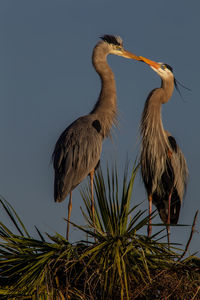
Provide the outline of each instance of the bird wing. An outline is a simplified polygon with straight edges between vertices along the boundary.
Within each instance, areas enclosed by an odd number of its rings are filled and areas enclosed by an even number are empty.
[[[182,201],[185,191],[187,182],[188,172],[187,164],[184,156],[174,137],[172,137],[168,132],[168,139],[171,147],[172,153],[171,158],[170,156],[170,161],[172,168],[174,171],[174,185],[176,188],[179,196],[181,200]]]
[[[175,139],[169,132],[165,131],[166,135],[168,139],[169,143],[168,157],[166,163],[166,168],[163,174],[162,174],[160,183],[162,187],[162,193],[160,194],[155,191],[153,195],[153,202],[156,206],[159,212],[160,217],[165,224],[168,218],[168,203],[170,192],[171,194],[170,221],[171,224],[177,224],[179,216],[182,201],[185,191],[187,176],[187,165],[184,157]]]
[[[188,173],[188,171],[186,161],[183,154],[174,137],[172,136],[167,132],[166,132],[168,139],[170,147],[168,154],[167,169],[165,173],[164,175],[163,173],[163,184],[171,190],[171,198],[170,219],[170,223],[173,224],[177,224],[179,216],[182,200],[185,192]],[[164,219],[166,219],[168,214],[168,212],[164,217],[164,213],[162,217]],[[166,199],[168,199],[169,191],[165,194],[167,195]],[[168,204],[166,201],[165,206],[166,208]]]
[[[55,201],[60,201],[64,200],[68,193],[74,189],[91,171],[95,168],[99,161],[102,148],[102,137],[99,132],[100,124],[98,120],[94,120],[93,116],[89,115],[78,119],[73,123],[62,133],[55,146],[55,149],[53,153],[53,162],[55,171],[54,192]]]

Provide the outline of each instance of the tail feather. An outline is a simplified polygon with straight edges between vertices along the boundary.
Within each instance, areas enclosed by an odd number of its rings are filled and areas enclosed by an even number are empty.
[[[65,197],[66,198],[70,191],[66,186],[63,181],[62,178],[58,178],[60,177],[55,175],[54,184],[54,198],[55,202],[60,202],[64,201]]]
[[[168,205],[169,193],[161,197],[154,193],[153,196],[153,202],[156,207],[157,207],[161,220],[166,224],[168,219]],[[179,197],[176,189],[174,189],[172,193],[171,199],[170,214],[170,224],[177,224],[178,222],[180,212],[181,204],[180,197]]]

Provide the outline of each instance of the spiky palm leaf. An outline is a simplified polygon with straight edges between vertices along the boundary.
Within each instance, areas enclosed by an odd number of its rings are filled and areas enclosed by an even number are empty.
[[[128,180],[128,168],[125,169],[121,196],[119,192],[118,177],[116,168],[112,169],[111,176],[107,168],[107,182],[105,182],[101,169],[96,172],[94,185],[95,193],[95,225],[93,222],[91,207],[91,195],[89,186],[81,192],[85,205],[87,213],[82,210],[84,216],[89,224],[89,228],[72,224],[94,238],[96,242],[89,247],[81,257],[81,259],[88,258],[87,266],[94,264],[98,267],[99,281],[103,290],[102,297],[112,296],[112,286],[118,286],[121,291],[121,300],[125,293],[127,298],[129,297],[129,283],[134,281],[137,282],[142,280],[146,283],[151,281],[151,270],[159,267],[166,266],[170,267],[175,261],[171,259],[178,256],[176,253],[168,248],[165,243],[157,242],[145,236],[138,233],[138,231],[148,224],[148,216],[144,216],[144,211],[138,210],[138,205],[130,207],[134,181],[138,167],[134,167]],[[158,234],[154,235],[154,238],[163,231],[161,230]]]
[[[65,299],[61,291],[67,289],[66,284],[68,277],[65,273],[72,263],[77,261],[79,246],[73,247],[65,238],[58,234],[54,236],[47,235],[50,241],[47,242],[41,232],[36,228],[38,235],[39,233],[40,240],[35,239],[30,236],[25,226],[11,205],[6,200],[2,198],[0,202],[3,208],[19,234],[14,233],[0,221],[0,236],[1,240],[0,247],[0,294],[1,299],[9,299],[13,298],[20,299],[26,299],[26,297],[37,297],[34,299],[61,299]],[[75,292],[69,288],[67,292],[69,294]],[[65,277],[61,278],[60,274]],[[78,296],[78,290],[76,292]]]
[[[39,239],[35,239],[31,237],[18,215],[9,203],[2,199],[0,202],[5,212],[15,228],[15,234],[6,226],[0,222],[0,299],[69,299],[85,300],[90,299],[110,299],[115,297],[116,299],[131,298],[133,287],[138,284],[148,287],[157,270],[162,270],[166,271],[173,266],[186,269],[187,274],[192,269],[195,273],[192,278],[198,280],[197,270],[199,270],[199,259],[194,256],[183,261],[177,259],[179,255],[168,249],[164,243],[159,242],[161,231],[150,238],[138,233],[146,225],[149,218],[144,216],[145,212],[141,211],[137,205],[130,208],[132,191],[137,168],[134,167],[129,179],[127,167],[126,169],[121,190],[118,181],[118,177],[116,167],[110,174],[107,170],[107,180],[105,180],[100,169],[97,173],[95,179],[95,205],[96,209],[95,220],[95,232],[91,211],[91,197],[89,184],[82,194],[86,209],[84,213],[88,223],[88,227],[73,225],[96,239],[89,241],[81,241],[73,245],[60,235],[51,236],[46,233],[45,237],[36,227]]]

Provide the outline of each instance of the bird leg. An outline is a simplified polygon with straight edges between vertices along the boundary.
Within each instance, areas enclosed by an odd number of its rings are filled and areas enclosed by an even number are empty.
[[[93,185],[94,173],[95,169],[93,169],[90,173],[91,190],[91,206],[92,214],[93,224],[95,228],[95,217],[94,212],[95,214],[94,201],[93,189]]]
[[[150,237],[152,232],[151,220],[151,216],[150,216],[152,212],[152,195],[150,195],[148,196],[149,204],[149,220],[147,232],[148,232],[148,237]]]
[[[68,241],[69,235],[69,223],[71,214],[72,206],[72,192],[71,190],[70,195],[68,207],[68,213],[67,228],[66,238]]]
[[[171,212],[170,214],[171,210],[171,203],[172,189],[169,194],[168,201],[168,212],[167,227],[166,225],[167,232],[168,246],[169,248],[170,240],[169,238],[170,234],[170,218]]]

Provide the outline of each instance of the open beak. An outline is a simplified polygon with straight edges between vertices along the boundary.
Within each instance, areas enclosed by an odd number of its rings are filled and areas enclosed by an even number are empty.
[[[153,61],[141,56],[140,55],[138,60],[142,61],[151,66],[157,69],[160,67],[160,64],[154,61]]]

